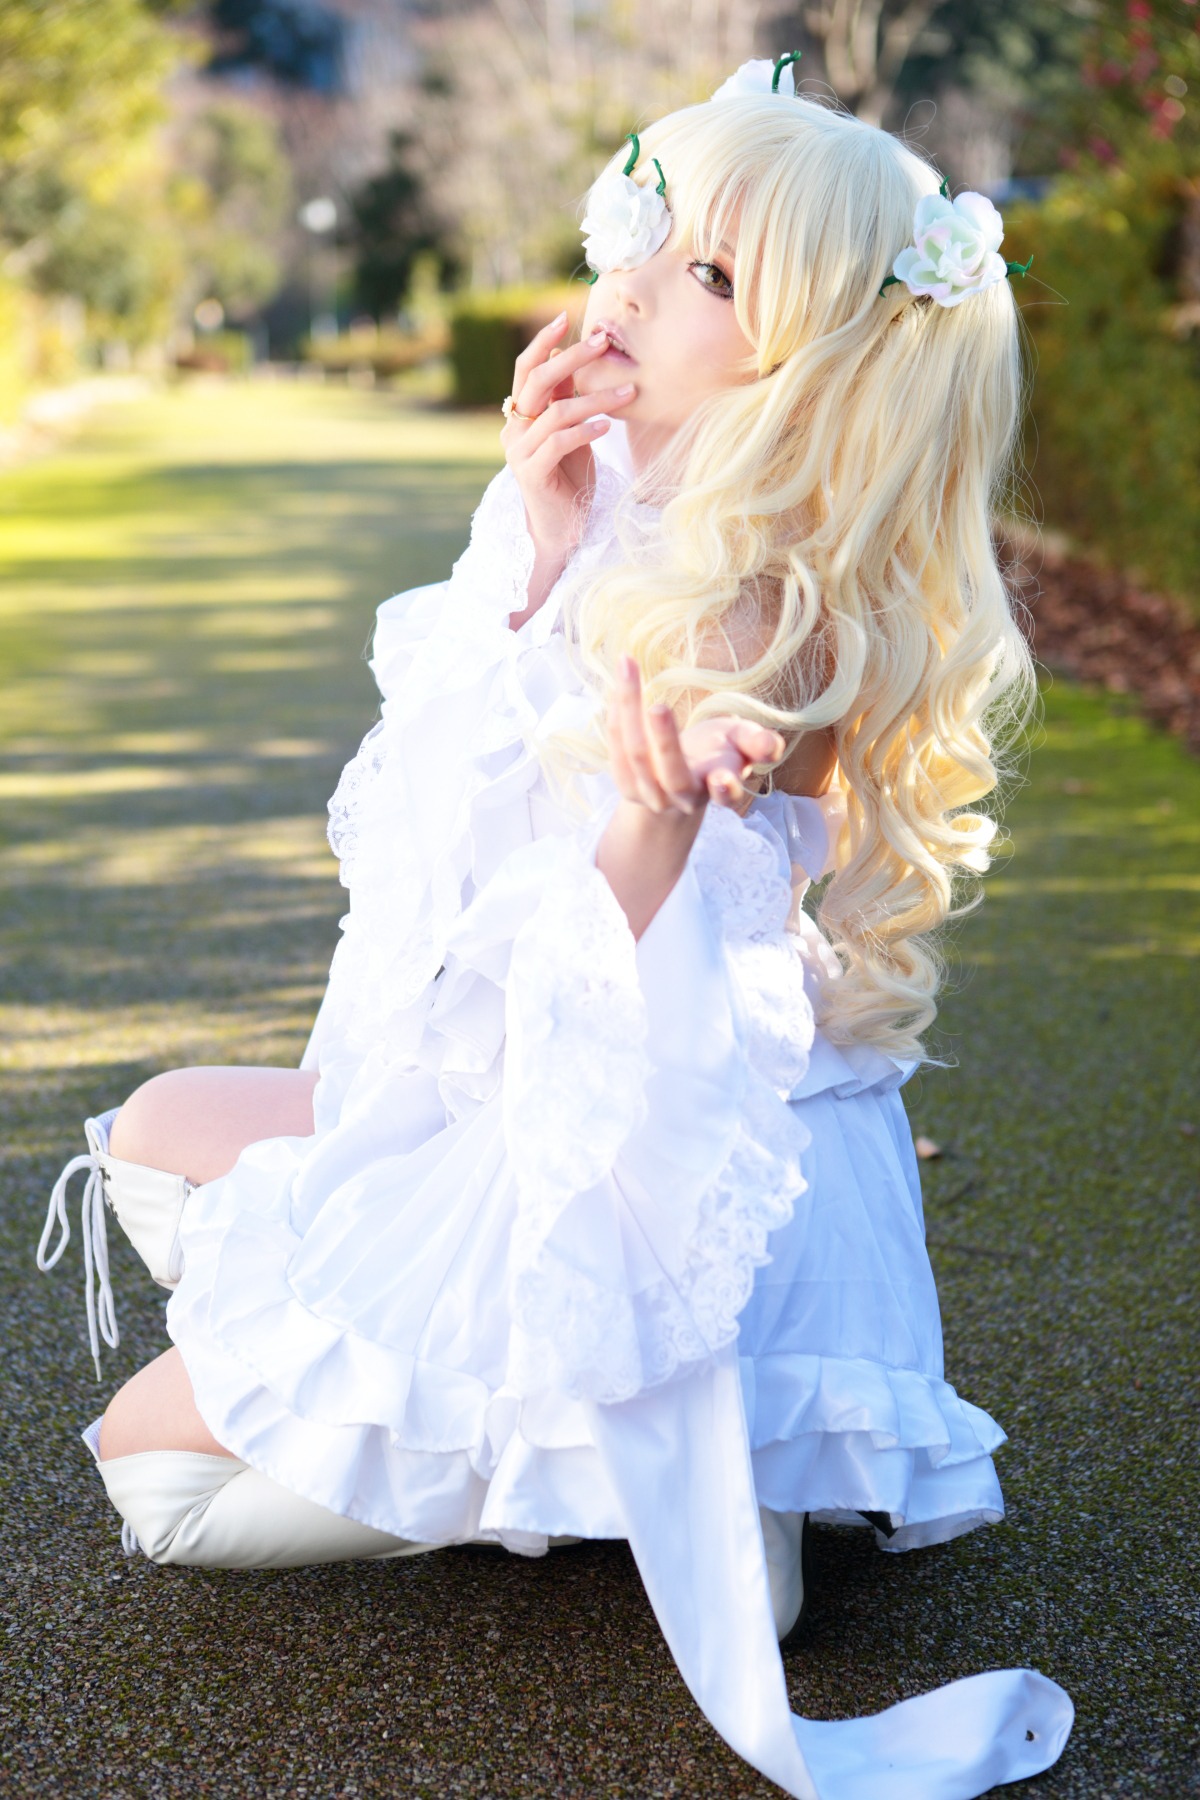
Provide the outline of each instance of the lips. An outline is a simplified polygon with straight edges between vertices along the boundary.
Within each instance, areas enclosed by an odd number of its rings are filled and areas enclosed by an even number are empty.
[[[609,350],[606,354],[614,353],[630,363],[636,362],[621,335],[609,321],[603,319],[596,322],[592,330],[603,330],[609,338]]]

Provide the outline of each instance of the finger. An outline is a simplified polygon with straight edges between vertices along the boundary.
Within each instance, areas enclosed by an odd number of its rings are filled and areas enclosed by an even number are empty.
[[[611,422],[605,418],[591,419],[581,425],[551,434],[540,446],[534,446],[526,456],[524,443],[517,445],[509,460],[524,463],[537,480],[546,480],[564,459],[574,451],[595,441],[609,430]]]
[[[620,660],[617,696],[625,749],[636,787],[638,799],[651,811],[659,813],[667,809],[667,797],[656,777],[643,711],[640,672],[632,657],[624,656]]]
[[[572,379],[578,370],[602,357],[610,346],[606,331],[598,331],[574,345],[564,349],[551,360],[548,356],[528,365],[523,371],[520,367],[520,358],[514,374],[514,395],[521,412],[537,415],[549,404],[555,389]]]
[[[746,796],[746,791],[741,782],[731,770],[719,767],[709,771],[705,778],[706,785],[710,799],[716,804],[726,807],[737,807]]]
[[[567,311],[563,310],[534,336],[527,347],[518,355],[514,367],[513,392],[518,392],[521,383],[531,368],[545,362],[554,346],[560,341],[567,328],[569,320]]]
[[[776,763],[783,757],[787,745],[781,734],[770,728],[739,720],[734,722],[728,733],[728,741],[741,752],[749,764]]]
[[[688,815],[694,812],[704,797],[704,787],[697,779],[682,750],[677,723],[671,708],[663,702],[649,708],[647,715],[659,782],[674,806]]]
[[[626,752],[618,687],[614,687],[607,712],[607,731],[610,754],[610,762],[613,779],[619,793],[626,799],[638,800],[639,796],[635,777]]]
[[[631,382],[618,387],[602,390],[596,394],[564,397],[553,400],[537,416],[536,423],[525,428],[525,440],[535,447],[558,430],[583,422],[596,415],[617,411],[634,397],[637,388]]]

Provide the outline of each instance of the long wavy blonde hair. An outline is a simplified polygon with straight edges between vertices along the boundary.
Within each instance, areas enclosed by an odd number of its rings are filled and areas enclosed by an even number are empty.
[[[942,975],[935,932],[967,904],[987,863],[996,821],[973,808],[998,786],[999,752],[1030,705],[1032,665],[994,554],[988,522],[1009,478],[1022,397],[1017,315],[1007,281],[947,309],[882,282],[911,234],[916,199],[938,189],[938,176],[897,138],[815,101],[762,96],[697,105],[645,130],[638,179],[656,156],[666,173],[674,237],[707,259],[723,237],[737,244],[734,306],[756,360],[745,381],[706,403],[641,490],[665,502],[650,535],[627,529],[625,561],[602,572],[567,602],[571,636],[591,683],[607,695],[622,651],[641,664],[648,701],[666,699],[684,721],[732,713],[778,728],[791,748],[807,732],[832,728],[849,813],[817,914],[844,972],[826,987],[822,1026],[836,1042],[870,1042],[901,1056],[919,1054]]]

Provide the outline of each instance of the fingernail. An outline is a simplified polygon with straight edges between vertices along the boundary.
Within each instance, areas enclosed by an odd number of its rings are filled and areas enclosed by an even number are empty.
[[[636,392],[634,384],[625,384],[618,387],[615,391],[617,398],[624,399],[632,396]]]
[[[601,435],[609,429],[610,421],[604,418],[598,418],[588,422],[588,429],[594,434]]]
[[[591,345],[597,346],[603,343],[607,342],[607,332],[602,329],[596,329],[589,335],[588,342]]]
[[[669,714],[670,709],[667,703],[660,701],[652,705],[650,709],[651,714],[656,717],[664,718]]]
[[[566,322],[568,315],[564,308],[555,318],[552,322],[552,327],[556,328],[560,327]]]

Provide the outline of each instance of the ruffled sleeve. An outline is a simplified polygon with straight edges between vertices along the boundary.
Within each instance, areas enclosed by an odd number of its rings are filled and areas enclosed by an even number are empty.
[[[464,915],[448,946],[448,974],[464,963],[504,985],[504,1123],[518,1199],[509,1252],[510,1350],[506,1386],[525,1398],[546,1391],[602,1402],[623,1400],[695,1366],[734,1339],[771,1231],[787,1223],[805,1186],[800,1163],[809,1137],[784,1098],[804,1068],[813,1028],[799,961],[784,930],[791,893],[765,837],[731,815],[711,809],[685,873],[638,944],[593,857],[607,813],[573,835],[541,838],[512,856]]]

